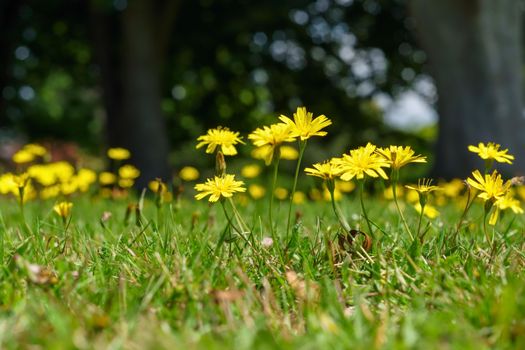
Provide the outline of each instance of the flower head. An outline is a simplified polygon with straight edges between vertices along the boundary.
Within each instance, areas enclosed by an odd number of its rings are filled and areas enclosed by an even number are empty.
[[[496,200],[494,204],[494,208],[489,219],[489,225],[495,225],[499,217],[499,213],[503,210],[510,209],[516,214],[520,214],[524,212],[520,204],[519,200],[513,197],[511,191],[507,191],[507,192],[504,196],[500,197]]]
[[[480,142],[477,147],[473,145],[468,145],[468,150],[474,153],[478,154],[479,157],[485,160],[494,160],[501,163],[506,163],[511,164],[514,159],[514,155],[507,154],[508,149],[500,150],[500,145],[495,143],[490,142],[486,144]]]
[[[185,181],[193,181],[198,179],[200,175],[199,171],[195,167],[189,166],[185,166],[180,170],[179,175],[180,178]]]
[[[472,178],[467,178],[467,184],[482,192],[477,196],[485,201],[489,201],[494,202],[501,197],[503,197],[508,191],[512,183],[509,181],[504,182],[500,175],[495,169],[491,175],[487,174],[483,175],[477,170],[472,173]]]
[[[218,127],[217,128],[208,130],[206,135],[202,135],[197,138],[197,141],[201,141],[196,146],[197,150],[207,144],[206,153],[213,154],[218,146],[224,155],[236,155],[237,151],[235,147],[236,144],[239,143],[243,144],[242,137],[239,137],[239,132],[235,132],[231,131],[228,128]]]
[[[67,218],[70,215],[72,206],[73,206],[73,203],[64,201],[57,204],[53,207],[53,209],[59,216],[63,218]]]
[[[419,193],[420,194],[427,194],[434,191],[439,190],[441,190],[439,186],[432,185],[432,179],[419,179],[418,181],[418,185],[416,186],[407,185],[406,188],[413,190]]]
[[[264,158],[266,165],[271,164],[274,154],[279,146],[284,142],[291,142],[295,141],[295,137],[292,136],[292,129],[290,125],[283,123],[279,123],[268,126],[263,126],[263,128],[258,128],[252,133],[248,137],[253,143],[257,147],[265,149],[260,152],[265,154]]]
[[[321,130],[328,126],[332,124],[331,120],[326,117],[325,115],[321,115],[313,119],[313,114],[307,111],[305,107],[298,107],[296,111],[293,115],[293,120],[283,115],[279,117],[280,120],[291,127],[291,135],[294,137],[298,137],[302,140],[306,140],[313,136],[324,136],[328,133]]]
[[[343,154],[343,158],[334,158],[333,162],[341,168],[341,180],[348,181],[354,178],[363,179],[367,175],[374,178],[380,176],[385,179],[389,179],[383,168],[387,168],[391,166],[386,160],[375,152],[376,146],[369,143],[366,146],[351,150],[349,154]]]
[[[205,183],[195,185],[195,191],[201,192],[194,196],[198,200],[202,199],[209,195],[209,202],[216,202],[223,197],[225,198],[232,197],[235,192],[245,192],[246,188],[243,187],[244,183],[243,181],[235,181],[235,175],[226,174],[223,176],[216,176],[210,179],[207,179]]]
[[[108,149],[107,154],[110,159],[117,160],[125,160],[131,157],[130,151],[124,148],[116,147],[118,148],[112,148]]]
[[[140,172],[135,166],[131,165],[125,165],[121,167],[120,167],[118,171],[119,175],[120,178],[125,179],[135,179],[140,176]]]
[[[375,151],[387,160],[386,161],[390,164],[392,169],[398,169],[409,163],[426,163],[426,157],[419,155],[414,155],[415,151],[409,146],[404,147],[402,146],[390,146],[386,148],[379,148]]]
[[[34,154],[24,149],[21,149],[14,154],[12,158],[13,162],[17,163],[18,164],[22,164],[31,162],[34,160],[35,156]]]
[[[325,180],[333,180],[341,174],[341,167],[332,160],[323,163],[319,163],[313,164],[313,168],[304,168],[307,175],[313,176],[321,178]]]

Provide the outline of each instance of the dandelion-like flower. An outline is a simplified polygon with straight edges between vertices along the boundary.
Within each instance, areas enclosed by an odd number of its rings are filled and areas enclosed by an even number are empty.
[[[307,175],[313,176],[321,178],[325,180],[333,180],[341,174],[341,169],[340,165],[336,164],[332,160],[321,163],[312,164],[313,168],[304,168]]]
[[[268,126],[263,126],[263,128],[258,128],[252,133],[248,137],[256,147],[260,147],[262,155],[263,153],[266,165],[270,165],[273,159],[276,150],[282,143],[295,141],[295,137],[292,136],[292,127],[288,124],[282,123],[279,123]]]
[[[140,171],[135,166],[131,165],[125,165],[121,167],[120,167],[118,171],[119,175],[120,178],[125,179],[135,179],[140,176]]]
[[[503,197],[508,191],[512,183],[509,181],[504,182],[500,174],[495,170],[494,170],[492,174],[488,174],[482,175],[478,169],[472,173],[472,178],[467,178],[467,183],[474,188],[482,192],[477,196],[485,201],[489,201],[494,202],[501,197]]]
[[[69,217],[70,213],[71,215],[71,211],[73,204],[73,203],[64,201],[57,204],[53,207],[53,209],[62,219]]]
[[[185,181],[193,181],[198,179],[200,175],[199,171],[195,167],[189,166],[185,166],[180,170],[179,175],[180,178]]]
[[[430,179],[420,179],[417,186],[407,185],[405,187],[412,190],[416,191],[419,194],[427,194],[434,191],[439,190],[441,190],[439,186],[432,185],[432,180]]]
[[[195,185],[195,191],[201,192],[195,195],[196,200],[200,200],[210,195],[209,202],[216,202],[222,197],[227,198],[232,197],[235,192],[245,192],[247,188],[244,188],[244,181],[235,181],[235,175],[226,174],[223,176],[216,176],[210,179],[207,179],[205,183]]]
[[[404,147],[402,146],[390,146],[386,148],[379,148],[375,151],[387,160],[386,161],[390,164],[391,168],[396,170],[402,167],[407,164],[412,163],[426,163],[426,157],[419,155],[415,155],[415,151],[409,146]]]
[[[218,146],[224,155],[230,155],[232,156],[237,154],[237,149],[236,151],[235,145],[239,143],[244,144],[242,141],[242,137],[239,137],[239,132],[234,132],[229,130],[229,128],[217,127],[218,128],[208,130],[206,135],[202,135],[197,138],[197,141],[200,141],[195,148],[199,149],[207,144],[206,153],[213,154]]]
[[[299,137],[301,141],[306,140],[313,136],[324,136],[328,133],[321,130],[328,126],[332,124],[331,120],[324,115],[320,115],[314,119],[312,113],[307,111],[305,107],[298,107],[296,111],[293,115],[293,120],[283,115],[279,117],[280,120],[291,127],[291,135],[294,137]]]
[[[351,150],[349,154],[343,154],[343,158],[334,158],[333,162],[341,168],[341,180],[348,181],[355,177],[359,180],[364,179],[365,175],[375,178],[380,176],[385,179],[389,179],[383,168],[387,168],[391,166],[385,159],[375,152],[377,147],[369,142],[366,146]]]
[[[468,145],[468,151],[478,154],[479,157],[485,160],[491,161],[495,160],[495,162],[512,164],[515,156],[508,154],[508,149],[500,150],[501,145],[494,143],[490,142],[486,144],[480,142],[477,147],[473,145]]]

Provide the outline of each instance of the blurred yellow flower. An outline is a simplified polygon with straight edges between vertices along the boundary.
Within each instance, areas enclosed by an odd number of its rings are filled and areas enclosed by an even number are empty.
[[[160,180],[161,179],[155,179],[157,180],[153,180],[148,183],[148,188],[153,192],[157,194],[161,194],[167,191],[167,185]]]
[[[47,153],[47,149],[44,147],[38,144],[26,144],[23,148],[23,150],[28,152],[34,155],[34,156],[38,156],[42,157],[46,155]]]
[[[353,180],[353,178],[362,179],[367,175],[374,178],[380,176],[385,179],[389,179],[383,168],[391,166],[386,160],[375,152],[376,146],[369,143],[366,146],[351,150],[349,154],[343,154],[343,158],[334,158],[333,162],[341,168],[341,179],[345,181]]]
[[[216,176],[210,179],[207,179],[205,183],[198,184],[195,186],[195,190],[202,193],[195,194],[195,199],[200,200],[210,195],[209,202],[216,202],[222,197],[227,198],[232,197],[235,192],[245,192],[247,188],[244,188],[244,181],[235,181],[235,175],[226,174],[223,176]]]
[[[179,176],[182,180],[187,181],[193,181],[198,179],[200,175],[199,171],[195,167],[189,166],[184,166],[179,172]]]
[[[218,146],[224,155],[236,155],[237,151],[235,145],[239,143],[244,144],[242,141],[242,137],[239,137],[239,132],[233,132],[228,129],[230,128],[218,127],[217,128],[208,130],[206,135],[202,135],[197,138],[197,141],[200,141],[195,148],[199,149],[207,144],[206,153],[213,154]]]
[[[274,193],[275,197],[280,200],[286,200],[288,197],[288,190],[285,188],[281,187],[277,187],[276,189],[275,187]]]
[[[350,181],[344,181],[336,180],[335,185],[336,185],[336,189],[340,190],[341,192],[348,193],[352,192],[354,190],[356,186],[354,182]]]
[[[426,204],[424,207],[423,215],[424,215],[430,219],[433,219],[440,215],[439,211],[433,206],[429,204]],[[416,203],[414,206],[415,210],[419,213],[421,213],[421,205],[420,203]]]
[[[117,180],[117,179],[116,175],[110,172],[103,172],[99,174],[99,183],[104,186],[110,185],[114,184]]]
[[[442,189],[442,193],[446,196],[452,198],[458,197],[463,189],[465,188],[465,184],[463,180],[455,178],[447,182],[443,182],[439,184],[440,188]]]
[[[298,107],[296,111],[293,115],[293,120],[286,116],[282,115],[278,118],[283,122],[291,127],[291,136],[301,138],[299,139],[303,141],[308,139],[313,136],[324,136],[328,133],[321,130],[328,126],[332,124],[332,123],[325,115],[321,115],[313,119],[313,114],[307,111],[305,107]]]
[[[254,178],[260,175],[261,171],[262,170],[260,166],[256,164],[250,164],[243,166],[241,169],[241,175],[245,178]]]
[[[118,185],[122,188],[129,188],[133,186],[134,184],[134,180],[129,178],[122,178],[118,180]]]
[[[257,184],[251,184],[248,188],[248,192],[250,196],[254,199],[259,199],[263,197],[264,197],[266,191],[264,187]]]
[[[390,186],[384,189],[386,190],[383,191],[383,195],[385,199],[392,200],[393,198],[393,190],[392,186]],[[404,193],[404,189],[403,186],[399,185],[396,185],[396,191],[397,195],[401,197]]]
[[[414,150],[412,150],[410,146],[395,146],[391,145],[391,146],[384,148],[379,148],[375,151],[379,154],[389,163],[392,169],[396,170],[407,164],[412,163],[426,163],[426,157],[419,155],[416,156]]]
[[[129,150],[128,150],[124,148],[119,147],[115,148],[109,148],[107,152],[107,156],[111,159],[116,160],[124,160],[129,159],[131,155]]]
[[[23,149],[15,153],[12,158],[13,162],[20,164],[28,163],[33,161],[35,157],[34,154],[31,153]]]
[[[296,148],[286,145],[284,145],[280,147],[281,159],[290,160],[294,160],[298,159],[299,153]]]
[[[73,203],[64,201],[57,204],[53,207],[53,209],[60,217],[65,218],[69,217],[71,213],[71,208],[72,210]]]
[[[264,152],[265,156],[264,159],[266,165],[270,165],[273,159],[275,153],[282,143],[295,141],[295,138],[291,134],[291,126],[284,123],[279,123],[268,126],[263,126],[263,128],[258,128],[247,137],[249,138],[256,147],[265,149],[260,153]]]
[[[508,154],[508,149],[500,150],[501,145],[494,143],[490,142],[486,144],[480,142],[477,147],[473,145],[468,145],[468,150],[474,153],[478,154],[479,157],[485,160],[495,160],[496,162],[512,164],[515,156]]]
[[[296,191],[294,194],[293,199],[293,203],[296,204],[301,204],[305,202],[307,198],[305,193],[301,191]]]
[[[135,166],[131,165],[125,165],[121,167],[120,167],[118,171],[119,177],[123,179],[135,179],[140,176],[140,172]]]

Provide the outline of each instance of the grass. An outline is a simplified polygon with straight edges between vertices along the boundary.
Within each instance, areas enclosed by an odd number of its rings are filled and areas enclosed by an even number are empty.
[[[433,221],[422,245],[410,241],[392,203],[367,197],[366,203],[370,218],[377,227],[370,252],[361,248],[359,238],[351,244],[339,245],[339,229],[329,203],[307,203],[296,206],[298,219],[292,229],[292,243],[284,242],[287,202],[275,202],[276,232],[284,240],[267,247],[261,243],[264,237],[271,236],[267,220],[267,201],[252,202],[238,207],[252,231],[242,239],[228,224],[220,207],[185,199],[178,206],[166,205],[158,216],[153,201],[145,200],[141,226],[136,226],[134,218],[124,223],[127,202],[85,198],[75,199],[72,218],[66,228],[53,212],[51,202],[27,203],[24,225],[15,202],[4,198],[0,203],[0,348],[49,348],[54,349],[83,348],[280,349],[298,348],[307,349],[444,349],[525,348],[525,242],[522,216],[506,215],[493,231],[496,244],[494,259],[482,230],[480,204],[475,204],[459,234],[455,237],[454,230],[461,211],[453,202],[442,208],[440,218]],[[359,217],[360,207],[357,197],[341,203],[342,211],[350,218],[351,227],[368,227]],[[406,207],[407,222],[415,231],[418,214]],[[106,210],[113,215],[102,226],[101,217]]]

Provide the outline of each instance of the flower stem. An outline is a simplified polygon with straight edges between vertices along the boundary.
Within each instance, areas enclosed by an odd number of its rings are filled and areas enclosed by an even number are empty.
[[[271,185],[271,190],[269,198],[269,218],[272,237],[273,241],[277,243],[275,236],[274,224],[273,217],[273,211],[274,193],[276,185],[278,174],[278,172],[280,157],[277,157],[274,161],[274,168],[273,177]]]
[[[417,231],[417,235],[415,236],[419,239],[421,239],[420,234],[421,225],[423,216],[424,214],[424,209],[425,205],[422,205],[421,207],[421,211],[419,217]]]
[[[397,197],[397,180],[393,180],[391,184],[392,186],[393,197],[395,205],[404,225],[405,228],[411,239],[412,241],[414,238],[408,225],[405,218],[403,213],[399,205]]]
[[[300,140],[299,143],[299,155],[296,167],[293,185],[291,194],[290,198],[288,214],[286,234],[286,239],[288,239],[289,235],[290,228],[291,222],[291,217],[293,205],[293,199],[295,194],[297,183],[300,167],[304,152],[305,148],[306,148],[307,140]]]
[[[362,212],[363,215],[367,223],[368,228],[369,232],[370,235],[373,236],[373,232],[371,224],[367,214],[366,209],[364,205],[364,199],[363,201],[364,191],[364,180],[359,180],[358,183],[359,183],[360,195],[360,201]]]
[[[334,213],[338,220],[341,226],[348,232],[350,231],[350,227],[346,219],[342,214],[336,204],[334,194],[334,190],[333,186],[328,186],[331,199],[332,206]]]

